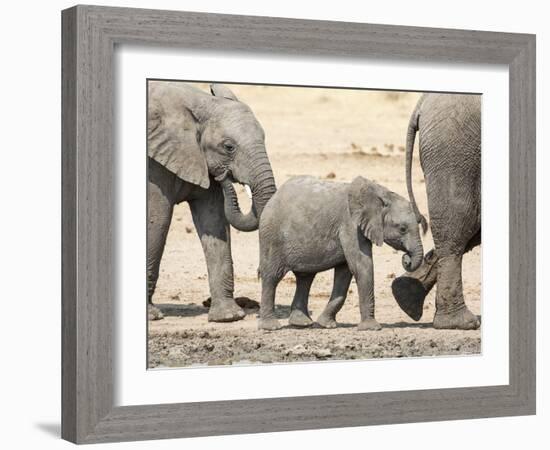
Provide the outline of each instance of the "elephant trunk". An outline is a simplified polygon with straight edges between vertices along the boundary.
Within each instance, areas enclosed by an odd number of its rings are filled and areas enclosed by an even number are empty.
[[[419,268],[423,261],[424,253],[422,243],[419,235],[415,241],[416,241],[414,246],[412,246],[413,248],[403,255],[402,260],[402,264],[404,269],[408,272],[412,272]]]
[[[229,223],[235,228],[241,231],[253,231],[258,229],[259,225],[259,220],[266,204],[276,191],[275,183],[272,170],[267,155],[264,155],[257,160],[251,171],[253,175],[250,187],[252,192],[252,205],[251,209],[246,215],[242,213],[240,208],[235,190],[231,181],[226,177],[221,183],[225,197],[224,207],[225,215]]]
[[[246,215],[242,213],[240,208],[235,190],[231,181],[227,178],[226,178],[221,182],[224,194],[224,207],[225,215],[229,223],[235,228],[241,231],[253,231],[257,229],[259,225],[259,217],[256,211],[255,205],[253,200],[251,210]]]
[[[266,204],[276,192],[276,187],[274,177],[271,166],[267,157],[265,154],[257,163],[253,171],[255,175],[251,187],[253,201],[257,214],[258,218],[260,218]]]

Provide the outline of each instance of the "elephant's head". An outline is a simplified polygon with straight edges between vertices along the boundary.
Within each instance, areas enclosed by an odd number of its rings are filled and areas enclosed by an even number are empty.
[[[366,238],[378,246],[380,246],[385,242],[396,250],[405,251],[401,262],[406,271],[415,271],[423,261],[423,248],[418,224],[412,206],[406,199],[376,183],[362,177],[358,177],[353,180],[348,194],[349,209],[353,223],[359,228]]]
[[[243,232],[258,229],[259,218],[265,205],[276,189],[273,174],[266,151],[264,131],[248,106],[238,100],[228,88],[222,85],[211,85],[211,95],[183,83],[155,81],[150,81],[148,89],[148,155],[187,182],[208,188],[211,176],[222,185],[225,199],[225,212],[228,222]],[[252,209],[246,216],[241,212],[232,182],[238,182],[250,187],[252,194]]]

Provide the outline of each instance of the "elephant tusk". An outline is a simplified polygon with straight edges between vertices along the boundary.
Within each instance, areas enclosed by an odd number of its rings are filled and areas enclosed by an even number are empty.
[[[252,199],[252,193],[251,188],[247,185],[245,183],[244,187],[247,195],[249,199]]]

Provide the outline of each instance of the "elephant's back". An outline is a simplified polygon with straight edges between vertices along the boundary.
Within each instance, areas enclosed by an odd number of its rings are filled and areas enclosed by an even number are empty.
[[[267,205],[262,216],[267,213],[267,217],[271,218],[273,216],[280,220],[289,222],[301,220],[302,217],[309,221],[319,221],[320,211],[327,209],[338,210],[347,205],[347,191],[350,184],[324,181],[318,179],[311,176],[298,176],[290,179],[281,186],[270,200]]]
[[[266,207],[270,209],[277,210],[277,215],[284,213],[284,217],[290,220],[296,219],[291,213],[295,213],[310,219],[319,216],[320,211],[327,208],[340,209],[343,202],[347,200],[347,191],[350,184],[334,182],[320,180],[311,176],[298,176],[290,179],[283,184],[277,191]]]
[[[418,121],[419,131],[420,161],[426,176],[440,176],[446,178],[453,173],[463,173],[473,187],[478,184],[481,170],[481,97],[477,95],[447,94],[426,94],[422,99]]]
[[[479,149],[481,137],[481,96],[468,94],[425,94],[421,100],[419,120],[420,142],[435,140],[448,143],[458,149],[464,147]]]

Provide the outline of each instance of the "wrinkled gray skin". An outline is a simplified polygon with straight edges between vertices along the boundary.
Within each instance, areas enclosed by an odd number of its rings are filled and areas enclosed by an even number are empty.
[[[407,162],[406,173],[409,196],[415,212],[419,216],[412,188],[411,177],[411,165],[415,134],[419,133],[420,160],[426,183],[430,221],[435,248],[426,255],[424,262],[418,270],[398,277],[392,284],[393,294],[401,307],[412,319],[419,320],[422,315],[424,298],[437,282],[436,309],[433,326],[440,329],[477,329],[481,322],[467,307],[464,301],[462,283],[462,255],[481,243],[481,198],[480,193],[481,149],[481,98],[477,95],[426,94],[420,100],[410,120],[407,138]]]
[[[292,178],[281,187],[266,206],[261,219],[259,231],[260,245],[260,272],[262,288],[259,328],[270,330],[279,329],[280,325],[274,314],[274,304],[277,285],[288,271],[293,271],[296,277],[296,292],[291,306],[290,325],[302,327],[309,326],[313,323],[308,311],[308,297],[311,284],[317,273],[334,267],[334,284],[329,302],[317,321],[323,327],[332,328],[337,326],[336,315],[343,306],[352,277],[356,278],[359,295],[361,321],[357,328],[361,330],[378,330],[380,326],[374,316],[374,305],[372,243],[380,246],[385,242],[397,250],[404,251],[403,265],[406,270],[415,270],[422,263],[423,249],[416,217],[409,202],[400,196],[373,182],[358,176],[351,184],[328,182],[305,176]]]
[[[160,263],[175,204],[185,201],[189,203],[195,227],[199,235],[205,256],[212,301],[208,317],[210,321],[234,321],[244,317],[244,312],[235,302],[233,296],[233,266],[231,253],[229,224],[242,231],[257,230],[263,207],[275,191],[275,183],[265,147],[264,132],[249,107],[238,100],[228,88],[222,85],[211,85],[211,95],[185,84],[151,81],[148,86],[148,220],[147,261],[148,293],[150,316],[163,317],[151,302],[158,277]],[[232,181],[250,186],[253,198],[251,211],[246,215],[240,211]]]

